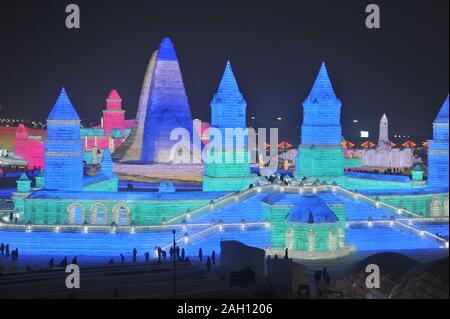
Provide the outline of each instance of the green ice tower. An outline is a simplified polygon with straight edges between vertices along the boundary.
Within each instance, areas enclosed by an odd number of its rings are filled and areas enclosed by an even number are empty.
[[[246,121],[246,109],[247,105],[239,89],[231,67],[230,61],[228,62],[218,90],[211,103],[211,126],[213,129],[210,144],[206,151],[206,161],[203,179],[203,191],[238,191],[248,188],[252,181],[248,148],[248,141],[247,136],[242,140],[230,135],[230,130],[239,130],[247,132]],[[214,135],[214,129],[221,133],[220,139]],[[217,147],[217,145],[222,145],[222,147]]]
[[[304,115],[301,130],[301,144],[299,148],[296,178],[309,177],[338,177],[343,175],[344,171],[344,158],[343,149],[341,143],[342,133],[340,119],[342,105],[340,100],[336,97],[324,62],[322,64],[320,70],[313,87],[309,95],[303,103]]]

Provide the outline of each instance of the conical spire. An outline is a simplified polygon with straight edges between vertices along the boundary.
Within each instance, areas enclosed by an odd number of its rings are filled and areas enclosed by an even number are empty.
[[[435,123],[449,123],[449,95],[447,95],[446,99],[441,107],[441,108],[434,122]]]
[[[18,181],[30,181],[29,177],[26,175],[28,174],[22,173],[19,178]]]
[[[113,174],[113,163],[110,151],[107,147],[104,151],[101,163],[101,171],[104,175],[108,176],[112,176]]]
[[[53,108],[48,117],[48,120],[80,120],[80,119],[67,94],[65,89],[63,87],[59,96]]]
[[[317,77],[308,98],[313,103],[317,103],[329,101],[336,101],[337,99],[332,86],[328,73],[325,62],[323,62],[320,69]]]
[[[169,37],[165,37],[162,41],[158,50],[157,60],[161,60],[172,61],[177,60],[176,52],[172,42]]]
[[[108,110],[121,109],[122,104],[122,100],[117,90],[113,89],[109,94],[106,100],[106,105]]]
[[[110,100],[121,100],[121,98],[117,90],[116,89],[112,89],[114,90],[111,90],[109,94],[107,99]]]
[[[16,139],[28,139],[28,131],[24,124],[19,124],[15,132],[15,135]]]
[[[230,101],[241,103],[239,102],[244,102],[242,94],[241,94],[236,80],[232,69],[230,61],[228,61],[217,92],[213,100],[221,102],[224,101]]]
[[[387,114],[383,114],[382,118],[380,119],[379,136],[377,148],[380,149],[388,149],[392,148],[390,146],[388,130],[388,119],[386,115]]]

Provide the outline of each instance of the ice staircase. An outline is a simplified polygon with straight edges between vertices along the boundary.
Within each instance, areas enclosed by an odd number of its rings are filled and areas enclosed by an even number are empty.
[[[208,223],[221,221],[224,223],[240,223],[243,219],[247,222],[255,222],[262,221],[262,206],[261,199],[265,196],[267,196],[267,193],[259,193],[252,196],[242,201],[231,204],[222,208],[212,210],[207,214],[192,218],[188,223]]]
[[[197,254],[198,249],[203,246],[211,250],[220,251],[220,240],[238,240],[245,243],[247,241],[254,246],[260,247],[264,247],[264,243],[268,243],[268,236],[267,225],[262,217],[262,198],[272,191],[260,192],[256,190],[247,190],[241,193],[233,195],[212,203],[207,211],[203,211],[192,217],[188,220],[184,219],[188,236],[178,237],[177,243],[185,248],[187,252]],[[161,249],[168,250],[173,243],[168,243]],[[262,235],[265,240],[260,241]],[[196,232],[192,227],[196,228]]]
[[[380,225],[372,227],[368,227],[348,228],[346,234],[346,245],[355,245],[357,242],[357,251],[377,251],[381,246],[385,250],[419,249],[441,248],[439,247],[443,244],[430,238],[423,238],[405,230],[401,227],[397,226],[384,226]]]
[[[374,220],[379,220],[388,219],[392,216],[396,216],[393,212],[381,207],[378,208],[358,199],[353,199],[345,196],[339,195],[334,195],[340,200],[344,203],[345,207],[346,217],[348,221],[367,221],[370,217]]]

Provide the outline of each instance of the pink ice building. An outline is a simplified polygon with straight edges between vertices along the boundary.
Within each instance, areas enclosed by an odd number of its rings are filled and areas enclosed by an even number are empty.
[[[122,102],[121,98],[116,90],[112,90],[109,95],[106,101],[106,110],[103,110],[102,124],[103,130],[104,128],[105,135],[109,136],[113,130],[113,129],[117,129],[122,131],[123,136],[125,132],[125,112],[122,108]]]
[[[122,100],[117,90],[112,90],[109,94],[106,100],[106,108],[103,112],[100,125],[89,128],[81,128],[81,136],[83,140],[84,156],[84,160],[87,164],[98,163],[99,157],[98,156],[104,149],[108,148],[112,153],[121,145],[129,134],[134,124],[134,120],[125,120],[125,110],[122,109]]]
[[[21,123],[17,128],[15,134],[15,138],[13,146],[13,153],[15,157],[21,158],[27,161],[27,168],[31,170],[32,169],[44,169],[44,145],[41,136],[33,136],[29,135],[28,129]]]

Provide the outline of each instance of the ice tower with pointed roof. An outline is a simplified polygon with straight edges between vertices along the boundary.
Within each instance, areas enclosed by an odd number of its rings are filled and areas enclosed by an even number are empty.
[[[102,126],[104,130],[104,134],[107,136],[110,136],[112,132],[120,130],[122,134],[120,135],[125,136],[125,112],[122,108],[122,100],[117,90],[112,90],[109,94],[106,100],[106,110],[103,110],[102,122]]]
[[[171,153],[173,147],[177,142],[170,139],[171,132],[175,129],[180,128],[186,129],[192,137],[193,127],[192,118],[184,85],[175,49],[169,38],[164,38],[158,50],[155,63],[152,67],[152,76],[147,79],[152,82],[148,86],[149,90],[146,111],[142,118],[138,118],[137,121],[144,121],[144,125],[141,149],[141,154],[140,161],[144,163],[168,163],[172,162]],[[190,145],[185,145],[186,149],[190,149]]]
[[[211,102],[211,127],[215,129],[221,133],[222,139],[219,144],[213,139],[207,156],[214,157],[214,161],[209,157],[206,162],[203,179],[203,191],[236,191],[248,188],[252,180],[250,170],[250,165],[247,138],[239,140],[237,137],[227,133],[227,129],[237,129],[242,132],[247,132],[246,121],[246,110],[247,104],[240,91],[231,66],[231,63],[228,61],[217,92],[214,96]]]
[[[449,94],[446,98],[436,118],[433,123],[433,139],[429,141],[428,158],[428,175],[427,186],[435,188],[444,188],[448,190],[449,186],[449,139],[448,141],[449,133]]]
[[[82,141],[80,137],[80,119],[67,94],[63,87],[53,108],[48,117],[47,122],[48,137],[44,144],[45,146],[45,188],[49,190],[80,191],[83,189],[83,171],[82,148]]]
[[[326,67],[325,63],[322,63],[320,70],[310,93],[303,103],[303,123],[301,129],[301,143],[299,151],[296,177],[342,176],[344,171],[344,163],[343,149],[341,144],[342,132],[340,120],[342,103],[336,96],[331,83]]]

